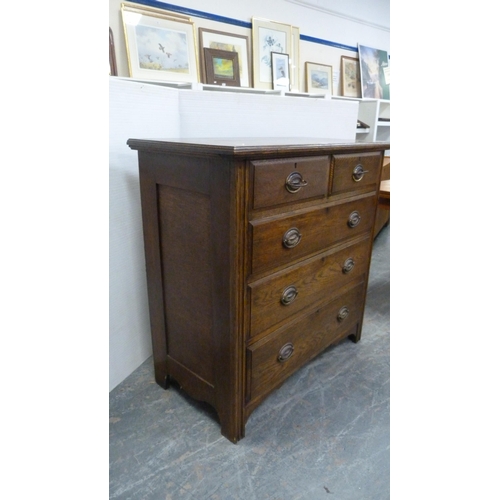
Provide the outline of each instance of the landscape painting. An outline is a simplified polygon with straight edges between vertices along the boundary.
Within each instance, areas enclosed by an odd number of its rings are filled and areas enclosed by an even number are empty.
[[[383,99],[390,100],[390,82],[389,57],[387,52],[379,49],[358,45],[360,64],[361,85],[362,97],[367,98]]]
[[[225,58],[219,57],[214,57],[212,61],[213,61],[213,66],[214,74],[220,78],[224,78],[233,79],[235,73],[233,63],[233,61]]]
[[[313,70],[311,73],[311,80],[312,88],[315,89],[328,90],[328,83],[329,81],[328,76],[328,72],[321,70]]]
[[[310,62],[305,62],[306,72],[306,90],[308,93],[325,94],[332,94],[332,67],[333,66]]]

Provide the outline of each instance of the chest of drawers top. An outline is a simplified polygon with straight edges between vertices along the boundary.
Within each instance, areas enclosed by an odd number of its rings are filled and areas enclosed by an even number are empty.
[[[308,138],[300,137],[278,138],[269,137],[247,138],[228,138],[194,138],[180,139],[164,138],[140,139],[130,138],[127,143],[131,149],[165,152],[172,152],[209,155],[226,155],[249,158],[262,157],[272,157],[286,155],[306,155],[327,154],[333,151],[356,152],[379,150],[388,150],[390,147],[389,143],[378,142],[374,143],[365,143],[340,141],[330,138]]]

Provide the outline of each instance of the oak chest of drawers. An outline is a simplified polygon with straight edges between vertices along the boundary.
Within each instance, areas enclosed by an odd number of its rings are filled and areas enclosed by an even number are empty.
[[[217,411],[223,435],[235,443],[244,436],[245,424],[252,411],[294,372],[329,346],[347,337],[356,342],[360,339],[382,162],[387,143],[336,143],[330,140],[266,139],[129,140],[128,145],[138,152],[150,318],[156,382],[166,389],[173,379],[191,396],[210,403]]]

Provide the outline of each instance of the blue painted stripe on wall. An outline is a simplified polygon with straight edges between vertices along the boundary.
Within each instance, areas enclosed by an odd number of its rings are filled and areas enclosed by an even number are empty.
[[[349,46],[342,44],[325,40],[305,35],[300,35],[300,39],[304,41],[313,42],[311,43],[316,43],[333,47],[352,51],[358,52],[358,48],[356,47]]]
[[[164,10],[168,10],[191,16],[242,27],[252,29],[252,23],[242,21],[235,19],[183,7],[154,0],[135,0],[136,3]],[[300,40],[301,40],[351,51],[358,52],[357,47],[353,47],[338,43],[300,34]]]

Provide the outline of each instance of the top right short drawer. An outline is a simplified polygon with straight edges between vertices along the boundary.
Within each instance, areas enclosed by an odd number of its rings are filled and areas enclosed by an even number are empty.
[[[333,178],[332,195],[362,189],[369,187],[376,189],[379,181],[379,176],[382,163],[382,157],[381,153],[359,153],[357,154],[349,154],[333,155]]]

